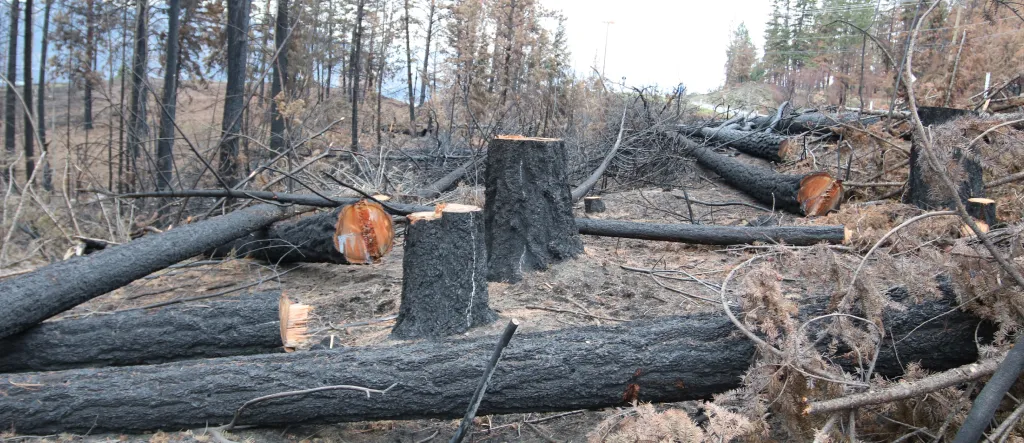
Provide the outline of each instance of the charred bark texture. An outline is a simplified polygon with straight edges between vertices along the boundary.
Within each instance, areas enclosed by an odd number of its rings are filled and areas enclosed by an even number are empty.
[[[137,279],[198,254],[215,246],[235,239],[287,216],[289,212],[272,205],[258,205],[198,223],[179,227],[158,235],[152,235],[87,256],[78,257],[43,267],[28,274],[0,281],[0,324],[0,339],[21,332],[48,318],[105,293],[115,290]]]
[[[567,158],[562,140],[514,137],[492,139],[488,152],[484,210],[490,281],[515,282],[521,280],[523,271],[547,269],[549,265],[574,257],[584,251],[572,213],[572,197],[567,178]]]
[[[402,339],[435,338],[462,333],[473,327],[489,324],[497,320],[497,315],[488,305],[487,260],[483,212],[476,206],[451,205],[451,209],[446,207],[441,213],[411,214],[404,247],[402,296],[398,317],[391,335]]]
[[[902,201],[926,210],[949,208],[954,206],[952,198],[946,194],[943,187],[934,183],[935,173],[921,153],[922,145],[916,136],[912,140],[909,164],[908,190]],[[995,221],[995,205],[975,205],[968,202],[970,198],[985,197],[982,166],[976,157],[964,154],[960,149],[955,149],[952,154],[952,159],[958,163],[961,171],[958,187],[958,196],[968,209],[971,216],[991,226]],[[918,112],[922,123],[925,127],[944,124],[963,116],[975,114],[970,111],[951,108],[933,107],[920,107]],[[948,147],[936,146],[935,149],[945,149]]]
[[[678,224],[663,224],[591,219],[577,219],[577,225],[581,234],[590,235],[711,245],[726,245],[751,244],[755,242],[778,243],[801,246],[812,245],[824,242],[832,244],[841,244],[845,242],[846,231],[844,226],[774,226],[752,227]]]
[[[64,370],[73,368],[153,364],[187,359],[270,353],[283,351],[278,308],[280,292],[266,292],[231,300],[204,304],[200,306],[174,305],[153,311],[136,310],[43,323],[19,334],[0,340],[0,372]]]
[[[591,196],[589,197],[584,197],[584,209],[585,213],[589,214],[594,213],[601,213],[606,211],[606,206],[602,198],[598,196]],[[583,228],[581,224],[579,218],[577,221],[577,225],[582,234]]]
[[[320,263],[349,264],[344,255],[334,245],[335,227],[342,207],[333,210],[279,222],[269,225],[208,251],[207,255],[218,258],[229,257],[245,257],[275,264],[295,263],[299,262]]]
[[[382,388],[398,383],[387,395],[368,397],[360,392],[327,392],[281,399],[253,406],[242,413],[239,424],[288,425],[350,421],[460,417],[465,411],[496,337],[484,336],[440,342],[425,341],[387,348],[364,348],[212,359],[160,365],[21,374],[0,376],[0,428],[35,434],[81,431],[130,431],[160,428],[170,430],[227,423],[241,403],[261,395],[340,384]],[[702,399],[737,387],[754,358],[755,348],[721,312],[635,321],[614,326],[596,326],[520,334],[504,352],[478,414],[545,412],[621,405],[629,384],[639,385],[639,401],[665,402]],[[876,366],[877,373],[889,377],[901,375],[903,365],[918,361],[929,370],[942,370],[976,361],[975,329],[979,320],[958,310],[947,313],[957,300],[950,297],[908,305],[906,311],[889,311],[883,320],[888,330]],[[826,311],[827,298],[804,300],[803,319]]]
[[[775,162],[782,162],[792,157],[800,143],[787,137],[761,132],[707,128],[702,128],[700,134],[713,142],[724,144],[747,154]]]

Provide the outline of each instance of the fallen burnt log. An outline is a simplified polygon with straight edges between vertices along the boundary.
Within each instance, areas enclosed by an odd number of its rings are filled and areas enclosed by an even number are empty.
[[[361,198],[327,198],[314,194],[299,194],[279,193],[267,191],[249,191],[214,189],[197,189],[123,194],[114,195],[119,198],[229,198],[252,199],[319,207],[338,207],[352,204],[358,202]],[[412,213],[432,210],[432,206],[406,204],[389,202],[384,209],[389,213],[397,215],[406,215]]]
[[[829,114],[817,112],[810,112],[783,118],[777,122],[775,128],[778,133],[798,134],[806,132],[828,130],[837,126],[853,124],[858,125],[870,125],[880,121],[880,116],[864,115],[859,115],[855,112],[849,112],[834,114]],[[773,117],[767,116],[753,119],[754,126],[764,126],[769,124]]]
[[[282,398],[252,406],[241,413],[239,424],[274,426],[352,421],[460,417],[465,411],[496,337],[483,336],[439,342],[423,341],[404,345],[201,360],[159,365],[0,375],[0,428],[27,434],[90,431],[172,430],[228,423],[239,406],[251,399],[269,394],[340,384],[380,389],[399,383],[385,395],[369,398],[362,392],[337,391]],[[721,312],[635,321],[614,326],[575,327],[556,331],[523,333],[506,348],[478,414],[544,412],[623,405],[624,392],[636,392],[639,401],[664,402],[704,399],[738,386],[754,357],[755,348]],[[906,311],[885,311],[887,333],[878,357],[877,373],[889,377],[901,375],[903,365],[919,361],[925,369],[943,370],[976,360],[975,330],[979,320],[955,309],[955,297],[915,303],[905,298]],[[806,319],[825,312],[828,298],[805,299],[801,316]],[[839,358],[852,370],[856,356]]]
[[[282,352],[288,347],[298,346],[305,341],[304,332],[308,307],[292,303],[282,298],[279,291],[254,294],[238,298],[195,306],[180,304],[152,310],[128,310],[107,315],[100,315],[42,323],[24,332],[0,340],[0,372],[59,370],[72,368],[153,364],[188,359]]]
[[[819,172],[802,175],[789,175],[781,174],[769,169],[745,163],[718,153],[685,137],[672,136],[683,145],[685,151],[694,157],[701,165],[722,177],[726,182],[761,202],[771,207],[802,215],[819,216],[839,207],[843,191],[841,182],[832,178],[827,172]]]
[[[436,198],[455,187],[459,181],[463,179],[467,174],[487,157],[479,157],[471,160],[460,166],[436,181],[426,186],[422,189],[417,191],[417,195],[422,198]]]
[[[750,227],[705,225],[643,223],[623,221],[588,219],[577,219],[576,223],[581,234],[590,235],[711,245],[726,245],[751,244],[755,242],[774,243],[802,246],[812,245],[824,242],[832,244],[843,244],[848,240],[849,234],[844,226],[772,226]]]
[[[394,237],[393,225],[384,208],[375,203],[361,200],[334,210],[275,223],[206,252],[213,257],[246,257],[276,264],[300,262],[346,264],[367,264],[377,262],[391,250]]]
[[[800,142],[791,138],[763,132],[707,128],[703,128],[699,133],[712,142],[724,144],[728,146],[750,155],[776,162],[786,161],[797,156],[801,147]]]
[[[178,227],[160,234],[150,235],[121,245],[110,247],[87,256],[76,257],[40,268],[30,273],[0,281],[0,339],[25,330],[46,319],[98,296],[122,287],[135,280],[247,234],[294,213],[273,205],[258,205],[197,223]]]

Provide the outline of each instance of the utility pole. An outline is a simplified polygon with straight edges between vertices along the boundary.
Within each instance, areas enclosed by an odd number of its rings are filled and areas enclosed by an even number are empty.
[[[605,72],[607,56],[608,39],[610,27],[610,25],[614,24],[614,21],[605,21],[602,23],[606,24],[606,36],[604,48],[604,53],[602,63],[602,68],[601,75],[603,80],[605,76]]]

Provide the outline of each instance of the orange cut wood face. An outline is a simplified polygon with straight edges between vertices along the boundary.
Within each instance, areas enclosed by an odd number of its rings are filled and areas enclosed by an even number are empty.
[[[802,210],[806,216],[822,216],[839,207],[843,194],[842,182],[833,178],[828,172],[816,172],[806,176],[801,180],[797,198],[800,203]]]
[[[334,247],[341,252],[349,263],[356,264],[378,263],[392,248],[394,236],[394,231],[391,218],[378,203],[364,199],[342,208],[336,226],[334,238]]]

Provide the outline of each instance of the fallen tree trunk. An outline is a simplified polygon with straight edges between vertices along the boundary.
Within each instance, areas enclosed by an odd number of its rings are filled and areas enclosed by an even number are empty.
[[[272,205],[258,205],[193,224],[181,226],[160,234],[150,235],[121,245],[110,247],[90,255],[78,257],[46,266],[27,274],[0,281],[0,339],[25,330],[46,319],[91,299],[124,286],[137,279],[247,234],[294,213]]]
[[[797,156],[801,147],[799,141],[786,137],[758,131],[748,131],[721,129],[703,128],[700,133],[711,141],[724,144],[747,154],[775,162],[785,161]]]
[[[82,431],[132,431],[156,429],[174,430],[227,423],[240,405],[253,398],[274,393],[341,384],[381,389],[399,383],[385,395],[369,398],[362,392],[337,391],[285,398],[255,405],[242,412],[239,423],[274,426],[351,421],[460,417],[464,412],[495,340],[491,335],[440,342],[423,341],[406,345],[212,359],[159,365],[0,375],[0,428],[30,434]],[[623,405],[623,396],[635,383],[639,401],[663,402],[703,399],[737,387],[754,358],[755,348],[723,314],[717,312],[637,321],[614,326],[575,327],[556,331],[520,334],[505,351],[480,408],[479,414],[542,412]],[[925,369],[943,370],[976,360],[975,335],[978,319],[950,307],[957,304],[954,296],[914,304],[909,296],[896,300],[908,304],[905,311],[885,311],[886,338],[881,345],[875,372],[890,377],[901,375],[903,365],[919,361]],[[827,310],[828,298],[805,299],[801,316],[805,320]],[[846,355],[837,358],[849,368],[856,366],[856,356]],[[941,315],[942,321],[927,321]]]
[[[710,149],[692,141],[685,137],[672,135],[676,140],[683,144],[686,152],[695,157],[701,165],[717,174],[731,185],[772,208],[782,209],[797,214],[812,216],[821,216],[838,207],[842,199],[842,183],[832,178],[827,172],[819,172],[803,175],[784,175],[769,169],[753,165],[716,153]]]
[[[573,203],[577,202],[581,199],[594,187],[609,165],[620,147],[622,142],[625,125],[626,112],[629,107],[625,107],[623,111],[619,129],[616,141],[599,166],[585,181],[572,190],[571,194]]]
[[[231,198],[263,200],[282,203],[291,203],[300,205],[320,207],[338,207],[352,204],[358,202],[361,198],[333,198],[329,199],[313,194],[299,194],[279,193],[267,191],[247,191],[216,189],[181,190],[114,195],[119,198]],[[388,202],[385,210],[389,213],[397,215],[405,215],[415,212],[432,211],[432,206],[405,204]]]
[[[37,371],[59,370],[72,368],[153,364],[188,359],[283,352],[286,346],[293,347],[302,344],[306,310],[302,306],[280,301],[281,292],[273,291],[196,306],[180,304],[153,310],[131,310],[102,315],[43,323],[19,334],[0,340],[0,372]],[[296,314],[289,320],[289,313]]]
[[[358,201],[334,210],[275,223],[206,252],[213,257],[246,257],[276,264],[300,262],[346,264],[365,264],[377,262],[390,251],[395,236],[390,218],[381,206],[371,202]]]
[[[469,171],[485,160],[486,156],[482,156],[473,159],[460,166],[445,176],[417,191],[417,195],[422,198],[437,198],[442,194],[454,188],[459,181],[469,173]]]
[[[827,114],[816,112],[801,114],[791,118],[783,120],[779,125],[780,132],[793,133],[797,133],[813,131],[824,130],[845,124],[855,124],[868,125],[873,124],[879,121],[881,117],[875,116],[862,116],[852,112],[833,114]]]
[[[755,242],[770,243],[781,243],[789,245],[806,246],[824,242],[832,244],[842,244],[846,242],[849,234],[843,226],[780,226],[748,227],[705,225],[642,223],[623,221],[588,219],[576,219],[581,234],[590,235],[688,243],[694,244],[719,245],[751,244]]]

